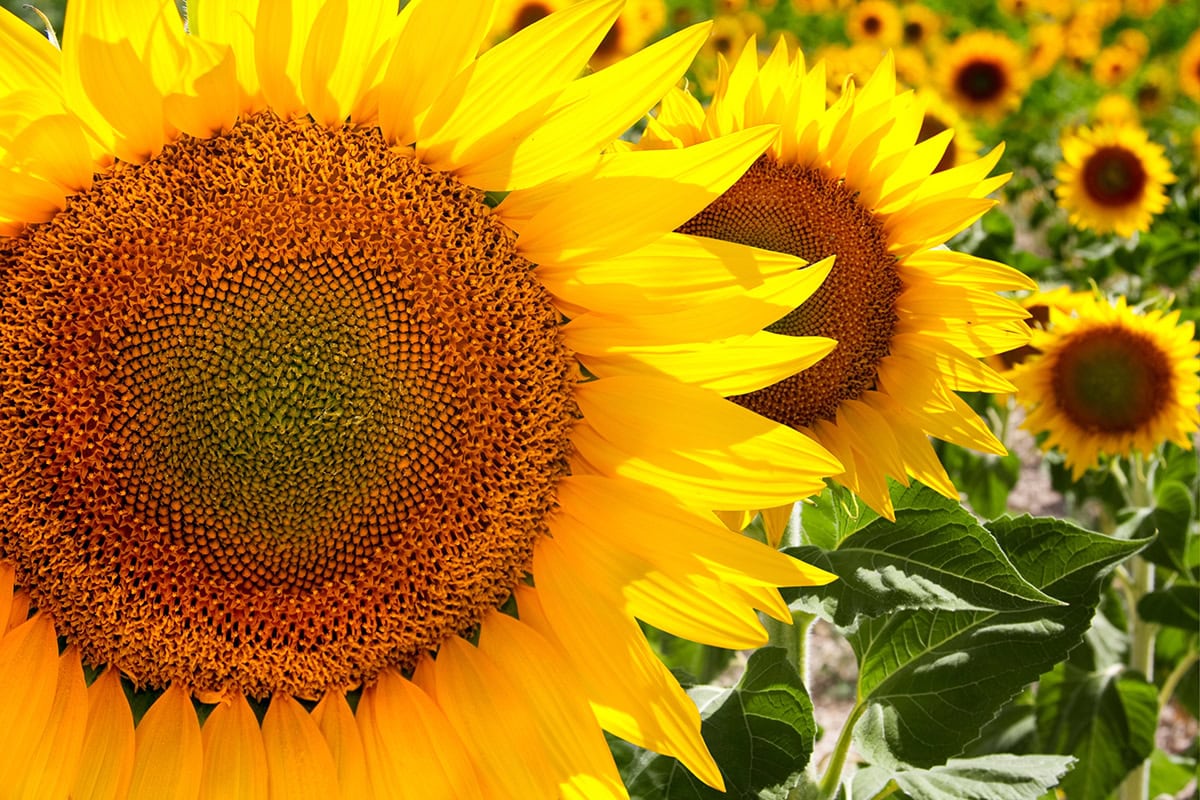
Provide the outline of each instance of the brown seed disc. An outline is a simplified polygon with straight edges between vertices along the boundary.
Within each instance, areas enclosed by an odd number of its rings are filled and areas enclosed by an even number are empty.
[[[1079,429],[1103,433],[1127,433],[1141,431],[1159,414],[1172,396],[1172,371],[1168,356],[1159,349],[1152,340],[1126,328],[1117,326],[1109,328],[1095,328],[1072,337],[1057,354],[1051,380],[1054,401],[1063,414]]]
[[[1144,193],[1148,178],[1145,168],[1137,154],[1123,146],[1102,146],[1088,156],[1082,168],[1082,180],[1084,189],[1089,199],[1098,204],[1108,207],[1121,207],[1137,203]]]
[[[878,363],[887,355],[897,319],[895,305],[902,287],[881,221],[857,202],[856,195],[840,181],[827,177],[819,169],[779,163],[764,155],[724,194],[680,228],[681,232],[741,243],[797,256],[812,263],[836,254],[834,268],[822,286],[797,309],[769,327],[768,331],[795,336],[823,336],[838,340],[835,350],[811,368],[761,390],[731,399],[777,422],[800,428],[822,419],[833,420],[841,403],[875,387]]]
[[[479,192],[387,145],[377,130],[285,122],[266,112],[241,121],[227,136],[179,140],[143,166],[118,163],[53,219],[0,244],[5,307],[0,316],[0,454],[7,476],[0,503],[8,524],[0,538],[0,557],[16,562],[19,580],[91,664],[115,664],[140,684],[310,696],[361,681],[389,664],[406,667],[449,636],[467,632],[525,576],[569,453],[575,361],[561,341],[554,305]]]
[[[962,64],[955,75],[955,86],[958,93],[975,103],[985,104],[993,102],[1003,94],[1008,84],[1007,74],[1001,65],[989,60],[981,59]]]

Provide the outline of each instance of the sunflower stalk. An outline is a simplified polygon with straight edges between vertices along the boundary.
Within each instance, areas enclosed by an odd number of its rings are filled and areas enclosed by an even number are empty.
[[[1153,681],[1154,654],[1157,626],[1140,618],[1137,612],[1137,606],[1142,597],[1154,590],[1155,578],[1154,564],[1140,556],[1133,556],[1126,584],[1128,631],[1130,645],[1128,666],[1133,670],[1141,673],[1147,681]],[[1148,475],[1152,472],[1136,452],[1130,462],[1126,486],[1130,505],[1135,508],[1150,508],[1154,502]],[[1147,800],[1149,793],[1149,760],[1144,760],[1128,774],[1118,790],[1118,800]]]
[[[836,796],[841,783],[842,775],[853,739],[853,732],[858,719],[866,709],[866,703],[860,700],[855,706],[846,720],[841,730],[823,776],[820,780],[817,800],[831,800]]]

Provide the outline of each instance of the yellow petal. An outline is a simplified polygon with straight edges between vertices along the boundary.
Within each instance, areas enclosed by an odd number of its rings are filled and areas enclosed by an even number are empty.
[[[195,34],[207,41],[229,46],[235,54],[236,74],[239,87],[239,110],[248,113],[259,109],[263,102],[254,56],[255,48],[255,35],[254,28],[258,12],[258,0],[193,0],[188,6],[189,22]]]
[[[663,345],[638,348],[609,348],[606,352],[594,355],[576,351],[577,357],[589,371],[598,376],[633,375],[667,376],[688,384],[711,390],[723,396],[749,393],[773,384],[811,366],[833,350],[837,343],[829,338],[785,336],[762,331],[752,335],[707,342],[703,345]]]
[[[326,0],[316,15],[303,52],[300,76],[300,85],[305,103],[311,116],[319,123],[330,127],[341,125],[349,116],[380,43],[380,37],[387,31],[389,18],[395,16],[397,5],[380,0]]]
[[[62,99],[60,51],[44,36],[4,7],[0,12],[0,50],[4,55],[4,69],[0,70],[0,96],[23,90],[31,90],[48,93],[57,98]]]
[[[436,0],[412,0],[402,11],[403,25],[393,54],[384,74],[380,89],[379,121],[384,134],[389,140],[408,145],[417,139],[417,121],[443,92],[450,81],[472,62],[491,25],[495,0],[457,0],[454,5],[456,19],[452,25],[447,22],[449,4]]]
[[[418,157],[432,168],[450,172],[484,161],[538,126],[564,86],[578,75],[619,14],[621,3],[614,0],[585,0],[535,22],[484,53],[455,78],[418,124],[416,145]]]
[[[468,750],[481,773],[508,798],[554,797],[558,791],[559,777],[545,750],[545,746],[523,698],[499,669],[477,649],[458,637],[452,637],[441,644],[435,664],[437,701]]]
[[[563,329],[568,345],[581,352],[596,354],[625,348],[700,342],[743,335],[760,330],[795,309],[815,292],[828,274],[833,262],[833,257],[813,265],[772,279],[756,287],[703,303],[661,313],[642,313],[632,316],[582,312]]]
[[[699,712],[663,664],[654,655],[634,620],[621,612],[595,603],[577,590],[573,573],[558,571],[559,562],[542,554],[541,546],[553,540],[541,539],[534,563],[539,587],[518,586],[516,594],[521,619],[558,646],[587,692],[597,719],[606,730],[641,746],[676,757],[699,778],[714,788],[723,789],[723,779],[701,736]]]
[[[267,103],[275,113],[284,118],[299,116],[306,112],[299,90],[305,45],[324,0],[260,0],[255,25],[254,55],[258,80]]]
[[[351,800],[370,797],[370,783],[361,736],[353,714],[347,702],[344,692],[332,690],[327,693],[314,710],[312,716],[327,743],[336,765],[338,780],[343,797]]]
[[[532,186],[571,171],[588,166],[597,159],[602,149],[644,115],[685,70],[707,35],[710,24],[702,23],[675,34],[613,65],[570,84],[547,110],[545,119],[526,135],[518,137],[502,130],[503,146],[490,148],[488,157],[463,161],[455,170],[459,178],[472,185],[499,190],[510,190]]]
[[[461,741],[444,714],[426,692],[390,668],[378,674],[376,683],[364,689],[356,715],[371,780],[377,800],[453,800],[487,796],[482,791],[473,765]]]
[[[3,638],[3,634],[9,632],[25,622],[29,617],[29,613],[31,606],[31,601],[27,592],[18,588],[12,595],[6,624],[0,634],[0,638]]]
[[[63,61],[64,85],[71,110],[93,124],[102,140],[121,159],[139,164],[159,153],[166,139],[166,123],[163,112],[164,87],[155,81],[173,79],[183,56],[182,26],[174,4],[150,0],[134,0],[119,7],[95,0],[72,3],[65,13]]]
[[[199,796],[200,800],[223,800],[230,797],[239,800],[266,800],[268,784],[267,762],[263,739],[257,718],[243,695],[239,693],[225,699],[214,708],[205,722],[202,730],[203,764]]]
[[[335,765],[329,749],[316,724],[300,703],[288,694],[275,694],[263,719],[262,734],[269,776],[268,797],[274,800],[337,800],[340,796]]]
[[[74,780],[79,763],[88,715],[88,693],[78,649],[72,645],[60,656],[56,690],[52,706],[39,742],[30,759],[23,782],[18,782],[12,797],[37,800],[66,797]]]
[[[174,683],[155,702],[141,720],[136,729],[136,748],[128,799],[133,800],[193,800],[198,796],[203,759],[202,738],[197,716],[188,693]]]
[[[776,505],[802,498],[823,488],[823,477],[839,472],[842,466],[825,449],[798,432],[754,414],[707,391],[651,378],[613,377],[578,385],[575,397],[584,416],[573,440],[581,457],[600,473],[653,483],[690,503],[711,508],[746,508]],[[703,427],[694,423],[705,419]]]
[[[127,800],[132,775],[135,751],[135,734],[132,715],[117,670],[109,668],[95,680],[88,689],[88,715],[79,768],[74,781],[74,788],[71,794],[72,800]]]
[[[645,313],[650,299],[658,312],[687,309],[700,304],[719,300],[762,286],[765,280],[788,275],[807,265],[803,260],[790,255],[709,238],[670,233],[635,250],[600,261],[539,265],[535,271],[539,279],[556,297],[597,312],[630,315]]]
[[[184,133],[203,138],[232,129],[240,108],[235,56],[231,49],[189,36],[185,41],[184,62],[178,84],[164,99],[164,113],[168,122]]]
[[[796,504],[791,503],[769,508],[761,509],[762,521],[768,544],[773,548],[779,548]]]
[[[764,644],[767,637],[752,608],[739,604],[736,597],[706,574],[707,570],[698,565],[689,571],[687,564],[677,562],[652,563],[633,548],[620,547],[598,535],[602,530],[563,510],[552,522],[552,542],[546,543],[544,558],[557,560],[561,571],[574,573],[579,591],[671,634],[710,645],[730,649],[750,649]]]
[[[47,615],[37,614],[32,618],[9,631],[0,641],[0,786],[11,786],[26,775],[30,760],[36,749],[54,704],[59,672],[58,652],[54,627]]]
[[[640,248],[659,238],[664,231],[674,230],[708,205],[738,179],[774,138],[777,129],[766,125],[685,149],[618,153],[610,155],[586,175],[510,193],[495,211],[519,234],[518,249],[531,261],[539,264],[602,258]],[[635,210],[629,205],[631,196],[639,198]]]
[[[480,627],[479,649],[516,688],[526,707],[526,713],[541,730],[543,742],[561,775],[560,790],[564,798],[576,797],[581,799],[628,798],[598,723],[576,678],[554,647],[526,624],[497,611],[485,618]]]

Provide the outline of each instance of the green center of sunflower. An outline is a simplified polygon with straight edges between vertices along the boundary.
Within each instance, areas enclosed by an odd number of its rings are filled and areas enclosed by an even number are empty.
[[[984,104],[993,102],[1003,94],[1007,84],[1005,72],[997,63],[989,60],[976,60],[962,66],[955,75],[955,84],[957,92],[972,102]]]
[[[1092,329],[1071,339],[1059,353],[1052,379],[1053,392],[1061,412],[1077,427],[1090,431],[1121,433],[1140,430],[1161,411],[1171,394],[1171,368],[1166,356],[1151,340],[1121,327]]]
[[[119,163],[70,201],[63,213],[0,248],[5,306],[0,315],[0,459],[11,480],[0,492],[0,507],[11,522],[0,540],[0,556],[17,564],[18,580],[92,664],[114,663],[136,681],[160,687],[174,680],[197,690],[310,695],[355,684],[387,666],[408,667],[449,636],[466,633],[524,577],[564,473],[573,418],[572,358],[561,342],[553,303],[480,193],[390,147],[376,130],[284,122],[268,112],[240,121],[231,133],[211,139],[184,138],[141,167]]]
[[[1118,144],[1097,148],[1085,161],[1082,172],[1083,184],[1089,198],[1100,205],[1115,207],[1125,206],[1138,201],[1143,194],[1148,178],[1145,168],[1137,154]]]
[[[681,227],[680,232],[724,240],[790,254],[814,262],[836,254],[834,266],[826,281],[805,303],[766,329],[789,336],[826,336],[839,342],[833,352],[810,368],[759,391],[733,398],[735,402],[778,422],[802,429],[821,419],[833,420],[841,403],[875,388],[878,364],[887,356],[898,317],[894,308],[902,287],[881,221],[857,202],[856,194],[841,181],[827,177],[819,169],[779,163],[764,155],[723,195]]]

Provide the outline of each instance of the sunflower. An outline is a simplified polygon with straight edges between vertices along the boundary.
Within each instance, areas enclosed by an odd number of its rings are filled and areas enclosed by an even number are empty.
[[[1181,53],[1178,69],[1178,83],[1180,90],[1193,100],[1200,103],[1200,29],[1190,36]]]
[[[846,12],[846,34],[853,43],[868,43],[884,47],[889,47],[900,43],[904,34],[903,22],[900,12],[890,0],[861,0]]]
[[[1109,93],[1099,99],[1092,110],[1090,116],[1094,124],[1108,124],[1115,125],[1138,124],[1138,110],[1130,99],[1123,94]]]
[[[1029,82],[1029,77],[1023,65],[1024,57],[1018,45],[1002,33],[990,31],[975,31],[961,36],[952,43],[941,56],[942,94],[965,114],[981,117],[992,123],[998,122],[1006,114],[1019,106]]]
[[[1027,62],[1027,68],[1031,77],[1036,79],[1044,77],[1052,72],[1062,56],[1064,47],[1063,42],[1064,33],[1061,24],[1051,22],[1037,25],[1030,29]]]
[[[1097,55],[1092,65],[1092,78],[1100,86],[1106,88],[1112,88],[1124,82],[1134,73],[1140,64],[1140,55],[1134,50],[1122,44],[1116,44],[1102,49]]]
[[[1122,125],[1106,124],[1083,128],[1065,135],[1061,143],[1062,159],[1054,171],[1058,184],[1055,191],[1058,202],[1067,212],[1073,225],[1100,233],[1114,232],[1123,238],[1148,229],[1152,218],[1166,207],[1167,201],[1164,186],[1175,180],[1161,146],[1150,142],[1145,131],[1134,122]]]
[[[904,44],[913,47],[928,49],[940,38],[942,26],[942,19],[939,13],[920,3],[910,2],[902,6],[903,24],[903,33],[902,40]]]
[[[61,52],[6,11],[1,13],[0,278],[0,463],[5,474],[0,537],[0,784],[15,797],[337,797],[488,798],[625,797],[601,729],[674,756],[713,787],[723,781],[701,738],[698,711],[643,639],[638,620],[721,647],[754,647],[767,639],[755,611],[790,620],[776,587],[831,577],[724,529],[706,508],[780,503],[816,490],[839,463],[812,440],[727,402],[721,395],[764,387],[821,356],[833,343],[763,334],[760,329],[813,292],[829,267],[673,232],[736,181],[777,133],[761,127],[675,153],[601,153],[676,82],[707,35],[706,25],[686,30],[610,68],[576,79],[622,8],[620,2],[590,0],[543,18],[477,57],[493,16],[492,2],[411,0],[397,17],[394,2],[193,2],[185,31],[172,0],[71,0]]]
[[[1036,434],[1046,433],[1042,448],[1060,450],[1077,480],[1103,456],[1121,456],[1137,451],[1147,454],[1168,440],[1190,449],[1190,439],[1200,425],[1200,376],[1200,344],[1193,339],[1193,323],[1179,323],[1179,311],[1136,313],[1121,297],[1114,303],[1092,297],[1089,302],[1076,305],[1074,314],[1052,306],[1049,329],[1034,331],[1032,344],[1040,353],[1016,366],[1011,376],[1018,389],[1017,398],[1029,411],[1022,426]]]
[[[1034,286],[1030,280],[1008,267],[941,247],[995,204],[987,198],[1008,176],[987,177],[1002,151],[935,173],[953,134],[949,130],[918,144],[923,108],[909,93],[897,96],[892,61],[888,56],[859,90],[851,85],[836,103],[826,107],[824,63],[807,70],[803,57],[777,45],[761,68],[752,41],[729,70],[707,110],[680,89],[667,96],[640,143],[645,148],[680,148],[763,123],[778,122],[783,126],[769,149],[728,191],[679,230],[813,259],[836,255],[832,272],[817,294],[766,328],[787,335],[824,335],[839,342],[830,356],[768,388],[735,396],[737,403],[811,435],[837,455],[846,468],[836,478],[883,515],[892,516],[886,478],[907,482],[911,476],[955,499],[959,495],[934,454],[928,435],[997,454],[1005,449],[954,391],[1006,391],[1011,385],[977,359],[1017,347],[1028,341],[1024,310],[995,292]]]

